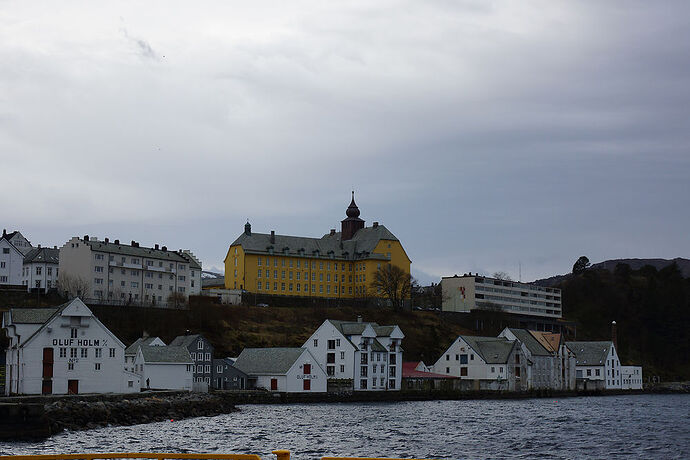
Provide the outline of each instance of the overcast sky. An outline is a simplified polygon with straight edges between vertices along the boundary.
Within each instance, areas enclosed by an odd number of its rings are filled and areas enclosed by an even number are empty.
[[[341,224],[353,188],[364,220],[382,222],[401,240],[413,262],[413,274],[426,283],[454,273],[503,271],[527,281],[569,271],[580,254],[595,262],[616,257],[690,257],[690,2],[684,1],[567,2],[551,1],[453,1],[269,2],[165,2],[0,2],[0,226],[19,230],[35,244],[61,245],[72,236],[85,234],[193,250],[207,269],[220,268],[228,247],[250,219],[254,231],[318,237]]]

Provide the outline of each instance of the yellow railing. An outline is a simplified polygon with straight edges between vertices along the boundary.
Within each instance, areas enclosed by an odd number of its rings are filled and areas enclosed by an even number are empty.
[[[252,454],[184,454],[162,453],[95,453],[91,454],[71,454],[49,455],[32,455],[0,456],[0,460],[96,460],[119,459],[132,459],[136,458],[160,460],[192,459],[207,460],[261,460],[260,456]],[[422,460],[420,459],[367,458],[363,457],[322,457],[322,460]],[[276,450],[271,453],[276,455],[278,460],[290,460],[290,450]]]

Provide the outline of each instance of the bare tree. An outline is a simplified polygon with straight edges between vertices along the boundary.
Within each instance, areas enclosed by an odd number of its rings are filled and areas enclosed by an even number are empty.
[[[388,299],[392,305],[394,309],[398,310],[402,309],[404,301],[410,297],[413,285],[417,283],[412,276],[396,265],[386,264],[378,269],[374,274],[374,278],[371,283],[370,288],[375,291],[377,296],[382,296]]]
[[[187,299],[183,293],[177,292],[171,292],[167,298],[167,306],[175,308],[181,308],[186,305]]]
[[[503,271],[498,271],[493,274],[492,277],[496,279],[508,281],[512,281],[512,279],[508,273]]]
[[[73,298],[78,296],[84,298],[90,294],[90,283],[81,277],[67,274],[61,272],[58,277],[57,286],[58,292],[59,292],[65,295],[69,298]]]

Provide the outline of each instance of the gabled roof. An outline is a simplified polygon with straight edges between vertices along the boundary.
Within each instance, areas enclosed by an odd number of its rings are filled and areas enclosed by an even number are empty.
[[[249,375],[275,375],[286,374],[298,359],[306,350],[306,348],[245,348],[235,362],[234,367]]]
[[[502,337],[493,337],[467,336],[461,335],[460,337],[488,364],[499,364],[506,363],[512,350],[515,345],[515,341],[510,341]]]
[[[556,333],[539,331],[530,331],[530,334],[546,349],[551,352],[558,352],[560,345],[562,337],[560,333]]]
[[[42,308],[14,308],[9,311],[10,317],[12,324],[43,324],[55,314],[60,308],[67,304],[64,304],[58,307]]]
[[[136,355],[137,351],[140,346],[150,346],[152,342],[160,338],[156,337],[144,337],[138,339],[125,349],[125,355]]]
[[[188,347],[192,344],[199,338],[203,338],[202,334],[192,334],[186,335],[178,336],[170,342],[169,346],[181,346]]]
[[[140,350],[146,363],[165,363],[188,364],[193,364],[190,353],[185,347],[177,346],[148,346],[141,346]]]
[[[525,345],[532,355],[541,356],[551,356],[551,354],[527,329],[507,328],[517,339]]]
[[[53,248],[44,248],[34,248],[29,251],[24,257],[24,263],[36,262],[58,264],[59,262],[59,249]]]
[[[330,258],[329,253],[332,252],[334,258],[340,260],[374,259],[389,260],[390,258],[382,254],[374,254],[373,252],[380,240],[399,241],[383,224],[375,227],[366,227],[357,231],[351,239],[341,242],[341,231],[333,234],[327,234],[320,238],[280,235],[276,234],[272,244],[270,234],[252,232],[249,236],[243,232],[230,246],[240,245],[245,252],[257,254],[269,254],[269,248],[272,248],[275,254],[284,254],[286,249],[289,255],[299,255],[300,250],[304,250],[303,257],[317,257],[326,259]]]
[[[613,345],[612,341],[594,341],[590,342],[586,341],[573,341],[571,342],[566,342],[566,346],[575,354],[577,365],[599,366],[604,365],[610,349]]]

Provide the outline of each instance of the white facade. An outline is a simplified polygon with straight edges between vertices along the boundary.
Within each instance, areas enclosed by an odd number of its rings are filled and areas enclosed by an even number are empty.
[[[53,248],[43,248],[39,245],[37,248],[33,249],[26,254],[23,261],[22,276],[22,284],[27,287],[28,291],[39,289],[44,292],[57,288],[57,283],[59,272],[59,251],[56,246]]]
[[[279,392],[300,393],[312,392],[325,393],[327,389],[327,376],[314,357],[307,348],[302,348],[290,362],[281,370],[268,368],[263,371],[261,363],[253,363],[259,366],[254,370],[244,366],[247,364],[245,351],[250,354],[256,350],[268,357],[272,353],[272,349],[245,349],[235,363],[235,367],[248,375],[250,384],[253,388]],[[278,354],[286,349],[274,349]]]
[[[182,390],[191,391],[193,379],[193,362],[189,353],[184,347],[179,347],[143,346],[138,349],[134,362],[135,374],[140,375],[142,388],[177,390]],[[151,359],[146,352],[146,347],[168,351],[176,357],[172,359],[165,358],[157,359]],[[154,355],[160,356],[161,352]],[[168,353],[162,353],[164,356]]]
[[[0,238],[0,285],[16,285],[18,286],[22,284],[22,271],[24,255],[8,238],[2,237],[4,238]]]
[[[56,309],[12,309],[3,316],[3,326],[10,341],[7,351],[6,394],[57,394],[80,393],[122,393],[128,391],[125,387],[127,379],[124,373],[124,345],[99,321],[82,301],[77,298]],[[52,313],[44,322],[30,319]]]
[[[143,345],[154,346],[167,346],[159,337],[142,337],[126,348],[125,353],[125,370],[134,373],[135,371],[135,360],[139,347]]]
[[[176,296],[198,295],[201,290],[201,267],[188,251],[168,251],[166,247],[145,248],[133,241],[131,245],[121,244],[118,239],[111,243],[107,238],[101,241],[87,235],[82,238],[74,237],[60,248],[59,265],[61,289],[68,291],[73,295],[81,295],[98,302],[118,304],[177,306]]]
[[[527,384],[526,372],[527,366],[527,361],[522,353],[519,341],[512,341],[505,338],[459,336],[440,357],[433,366],[433,373],[453,376],[465,380],[472,380],[477,381],[476,389],[505,390],[527,390]]]
[[[349,322],[326,320],[310,337],[303,346],[308,349],[317,360],[320,366],[324,368],[329,379],[350,379],[353,383],[353,389],[359,391],[384,391],[389,390],[398,391],[401,386],[403,361],[401,343],[404,335],[398,326],[379,326],[374,323]]]
[[[577,361],[576,372],[576,376],[578,384],[578,388],[587,389],[622,389],[621,365],[615,347],[611,341],[604,342],[567,342],[566,345],[575,355]]]
[[[639,390],[643,390],[643,383],[642,366],[621,366],[621,389]]]
[[[496,307],[507,313],[550,318],[562,318],[561,289],[544,287],[531,284],[472,275],[456,276],[451,277],[443,277],[441,283],[443,300],[442,305],[442,311],[459,312],[468,312],[475,309],[489,308]]]

